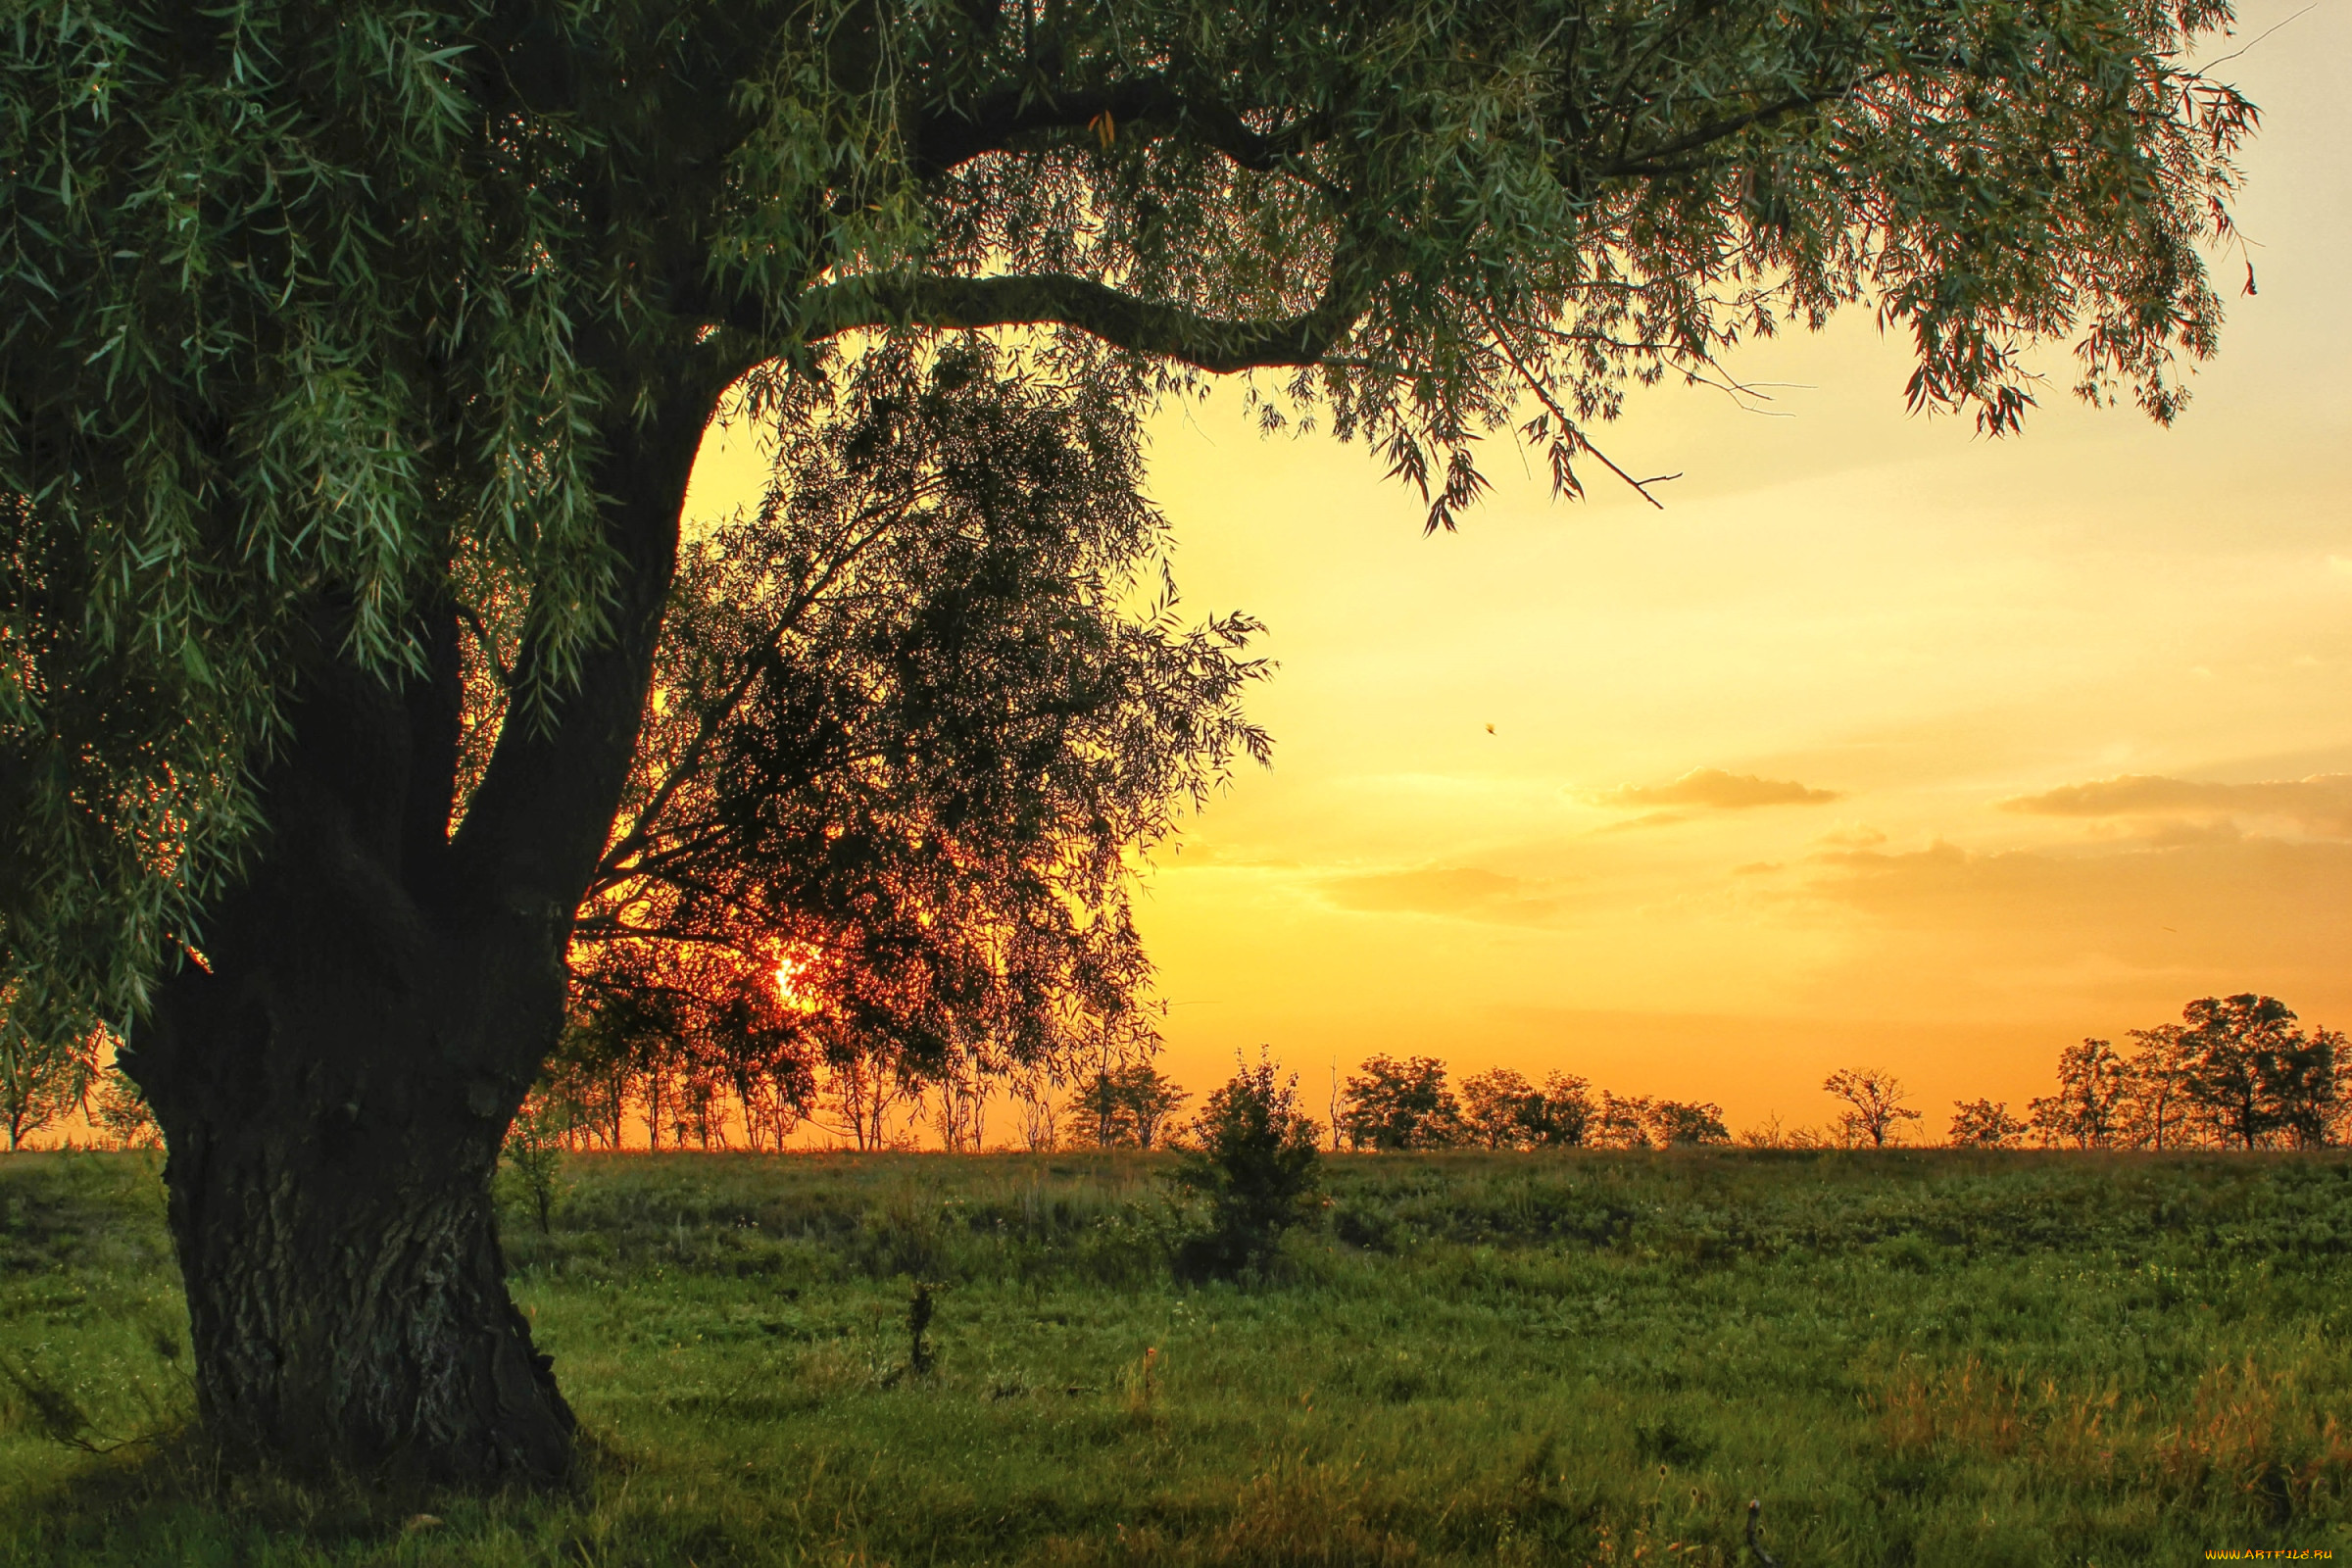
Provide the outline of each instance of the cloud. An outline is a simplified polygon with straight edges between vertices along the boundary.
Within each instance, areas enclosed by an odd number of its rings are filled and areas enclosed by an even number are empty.
[[[1338,874],[1322,878],[1317,886],[1323,897],[1337,907],[1363,912],[1431,914],[1507,924],[1540,924],[1557,910],[1556,901],[1541,895],[1541,885],[1524,879],[1474,867],[1428,867],[1408,870]]]
[[[2261,990],[2263,977],[2294,972],[2306,985],[2340,992],[2341,956],[2352,946],[2352,845],[2251,837],[2191,843],[2053,853],[2023,851],[1977,855],[1941,841],[1918,853],[1861,851],[1817,855],[1803,894],[1863,911],[1880,930],[1912,932],[1947,956],[1985,945],[2032,963],[2056,963],[2071,954],[2103,954],[2131,968],[2196,971],[2198,986]]]
[[[1719,768],[1698,766],[1670,783],[1659,785],[1629,785],[1589,797],[1596,805],[1626,808],[1688,806],[1719,809],[1735,809],[1777,805],[1822,805],[1840,799],[1838,792],[1812,788],[1793,780],[1772,780],[1753,775],[1734,774]]]
[[[2000,809],[2027,814],[2086,818],[2253,818],[2286,822],[2317,838],[2352,838],[2352,774],[2321,774],[2298,780],[2230,784],[2192,781],[2158,775],[2127,775],[2069,786],[2000,802]]]

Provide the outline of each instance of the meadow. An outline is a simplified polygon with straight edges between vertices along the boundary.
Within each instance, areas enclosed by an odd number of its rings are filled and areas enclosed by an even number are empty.
[[[2154,1564],[2267,1547],[2352,1555],[2351,1161],[2340,1155],[1714,1152],[1364,1156],[1330,1159],[1324,1223],[1293,1237],[1263,1278],[1179,1284],[1169,1260],[1192,1220],[1153,1154],[576,1156],[546,1235],[519,1204],[507,1212],[513,1283],[591,1439],[572,1495],[416,1499],[224,1471],[188,1431],[185,1329],[150,1155],[63,1153],[0,1160],[0,1564],[1745,1564],[1745,1504],[1761,1499],[1761,1544],[1782,1565]],[[918,1285],[930,1313],[918,1346],[910,1320]]]

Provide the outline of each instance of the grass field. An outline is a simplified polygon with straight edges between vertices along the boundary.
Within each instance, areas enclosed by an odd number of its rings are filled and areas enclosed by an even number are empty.
[[[79,1414],[0,1381],[0,1564],[1337,1563],[1741,1563],[1745,1500],[1762,1498],[1763,1544],[1786,1566],[2201,1563],[2210,1549],[2280,1547],[2352,1555],[2352,1162],[2340,1157],[2103,1156],[1925,1152],[1366,1156],[1334,1160],[1325,1229],[1294,1239],[1271,1278],[1242,1286],[1174,1284],[1167,1259],[1184,1227],[1156,1156],[616,1156],[574,1159],[551,1236],[510,1213],[514,1281],[592,1439],[590,1472],[575,1497],[432,1502],[310,1491],[216,1471],[187,1437],[184,1331],[152,1165],[135,1154],[0,1158],[0,1353]],[[915,1281],[933,1288],[928,1368],[909,1365],[908,1301]],[[85,1440],[146,1439],[95,1456],[43,1434],[86,1415]]]

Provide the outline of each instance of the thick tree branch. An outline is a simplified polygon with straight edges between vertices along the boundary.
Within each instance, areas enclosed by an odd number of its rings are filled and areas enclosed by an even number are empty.
[[[1214,373],[1317,364],[1345,337],[1364,308],[1364,291],[1342,283],[1347,269],[1335,265],[1333,282],[1312,310],[1271,321],[1219,319],[1175,305],[1145,300],[1090,279],[1067,274],[1036,274],[974,278],[931,274],[828,285],[806,297],[803,318],[808,338],[829,337],[858,329],[908,324],[947,329],[1054,324],[1072,325],[1118,347],[1185,363]],[[764,337],[770,328],[761,312],[730,313],[729,322]]]

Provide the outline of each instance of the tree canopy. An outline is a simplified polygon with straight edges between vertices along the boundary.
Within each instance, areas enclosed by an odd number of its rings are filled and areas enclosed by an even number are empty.
[[[1479,493],[1474,442],[1516,422],[1570,490],[1629,380],[1713,375],[1727,346],[1865,300],[1918,347],[1911,401],[2012,426],[2035,394],[2024,344],[2071,335],[2085,396],[2129,396],[2161,419],[2180,407],[2175,359],[2211,353],[2221,310],[2198,246],[2223,235],[2251,105],[2185,60],[2231,13],[2212,0],[2105,0],[2055,10],[1975,0],[1567,6],[1109,0],[1074,5],[526,0],[197,9],[152,0],[16,0],[0,81],[0,458],[12,543],[0,582],[0,815],[10,822],[0,937],[26,982],[126,1011],[171,932],[185,940],[255,817],[246,768],[274,742],[304,660],[346,659],[393,677],[430,662],[418,608],[504,592],[528,607],[515,681],[550,704],[610,627],[629,549],[614,533],[610,474],[626,428],[704,417],[738,375],[764,363],[819,370],[845,332],[1062,324],[1069,359],[1124,358],[1131,378],[1274,367],[1261,406],[1375,442],[1446,524]],[[493,781],[486,804],[502,822],[530,791]]]

